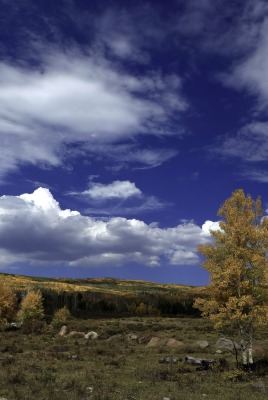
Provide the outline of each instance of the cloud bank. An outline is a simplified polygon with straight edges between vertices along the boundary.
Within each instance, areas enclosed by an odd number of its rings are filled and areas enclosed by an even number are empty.
[[[0,266],[11,266],[15,263],[26,263],[34,265],[52,265],[61,264],[89,268],[99,266],[120,266],[133,263],[155,267],[165,264],[180,265],[196,264],[198,260],[196,246],[200,243],[205,243],[211,239],[206,224],[201,228],[192,223],[181,224],[172,228],[161,229],[155,224],[147,224],[140,220],[115,217],[107,221],[100,220],[89,217],[68,209],[62,210],[48,189],[39,188],[30,194],[23,194],[19,196],[0,196]],[[209,228],[214,224],[209,221]]]

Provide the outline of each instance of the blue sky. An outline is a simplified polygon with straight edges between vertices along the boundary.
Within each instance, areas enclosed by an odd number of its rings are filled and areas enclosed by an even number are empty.
[[[267,188],[268,122],[268,2],[261,0],[194,0],[144,1],[29,0],[19,1],[0,0],[0,272],[47,276],[90,277],[106,276],[197,285],[208,284],[208,274],[201,268],[196,246],[211,240],[209,230],[217,227],[217,210],[236,188],[241,188],[254,197],[261,194],[264,210],[268,208]]]

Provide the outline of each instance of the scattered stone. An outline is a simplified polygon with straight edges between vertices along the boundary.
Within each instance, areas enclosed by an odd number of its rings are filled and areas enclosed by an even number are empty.
[[[203,349],[208,347],[209,346],[209,342],[206,340],[199,340],[197,341],[196,342],[197,346],[198,346]]]
[[[216,343],[215,345],[217,349],[224,350],[228,350],[232,351],[235,347],[238,351],[240,348],[240,346],[235,342],[229,339],[224,338],[220,338]]]
[[[117,334],[115,335],[114,335],[110,337],[106,340],[108,342],[115,341],[119,340],[117,341],[122,341],[124,338],[122,334]]]
[[[218,354],[222,354],[222,350],[218,350],[220,349],[216,350],[216,352],[214,353]]]
[[[166,357],[168,358],[163,358],[159,359],[159,363],[176,363],[180,360],[177,358],[172,358]]]
[[[59,335],[60,336],[65,336],[67,333],[67,326],[65,325],[63,325],[60,330]]]
[[[93,391],[93,387],[87,387],[86,390],[90,393],[94,392]]]
[[[195,364],[204,365],[204,366],[208,364],[212,364],[216,362],[216,360],[214,359],[209,359],[197,358],[188,356],[185,358],[185,362],[192,364]]]
[[[170,398],[164,397],[163,396],[163,400],[170,400]]]
[[[137,342],[138,340],[138,336],[136,334],[130,333],[128,334],[127,334],[125,338],[127,342]]]
[[[166,344],[166,340],[165,342],[164,340],[159,338],[160,337],[154,337],[148,342],[147,347],[154,347],[152,348],[162,346]]]
[[[83,332],[75,331],[71,331],[68,336],[75,338],[85,338],[85,333]]]
[[[168,340],[166,344],[166,346],[173,348],[177,348],[183,346],[184,344],[184,343],[175,339],[172,338]]]
[[[143,336],[145,337],[141,337],[138,339],[138,343],[141,344],[148,344],[150,342],[151,338],[151,336]]]
[[[89,340],[87,339],[96,340],[98,338],[98,334],[96,332],[92,331],[91,331],[84,335],[85,339],[86,339]]]

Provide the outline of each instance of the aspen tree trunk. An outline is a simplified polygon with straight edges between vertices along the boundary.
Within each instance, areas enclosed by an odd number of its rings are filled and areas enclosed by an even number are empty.
[[[252,324],[249,329],[249,343],[248,356],[249,366],[253,367],[253,329]]]
[[[242,326],[239,327],[240,333],[240,343],[242,355],[242,360],[244,368],[245,367],[247,367],[248,363],[248,359],[246,346],[245,341],[245,335],[244,330]]]

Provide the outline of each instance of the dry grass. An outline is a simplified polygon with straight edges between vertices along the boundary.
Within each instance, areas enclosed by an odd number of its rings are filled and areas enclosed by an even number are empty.
[[[127,319],[74,320],[70,322],[69,330],[87,331],[92,329],[100,334],[99,338],[95,341],[65,337],[59,337],[56,331],[49,327],[45,328],[41,334],[24,334],[20,331],[0,333],[0,396],[10,400],[36,399],[41,400],[84,400],[161,400],[165,397],[174,400],[182,399],[186,400],[209,399],[221,400],[249,398],[256,400],[266,399],[268,394],[262,393],[263,387],[253,388],[252,383],[259,381],[268,386],[268,380],[264,369],[258,372],[261,377],[254,374],[249,375],[235,369],[235,357],[230,353],[216,355],[214,345],[219,336],[204,320],[184,318],[179,319],[149,318],[133,318]],[[145,344],[131,343],[123,340],[105,341],[110,336],[116,334],[125,334],[131,332],[143,336],[158,336],[164,338],[175,338],[184,342],[184,346],[177,349],[172,349],[165,346],[149,349]],[[208,358],[213,357],[219,361],[210,371],[197,371],[195,367],[180,361],[174,364],[159,364],[159,359],[165,357],[175,357],[183,360],[187,354]],[[264,334],[257,341],[257,356],[267,360],[268,346]],[[211,345],[206,349],[200,349],[195,342],[201,339],[207,339]]]

